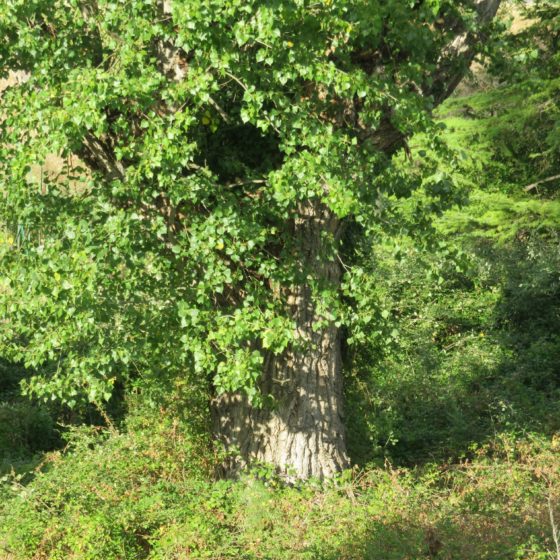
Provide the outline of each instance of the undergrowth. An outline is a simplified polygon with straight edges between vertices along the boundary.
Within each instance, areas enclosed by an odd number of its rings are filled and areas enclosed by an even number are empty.
[[[16,477],[3,482],[0,512],[0,557],[4,559],[91,560],[225,558],[255,559],[380,559],[459,558],[549,560],[554,549],[549,507],[551,503],[553,519],[560,519],[560,478],[559,439],[528,435],[522,440],[503,434],[485,445],[472,448],[472,459],[452,464],[430,464],[414,468],[397,468],[388,463],[382,468],[349,471],[327,484],[311,482],[286,486],[272,476],[212,483],[184,426],[174,419],[161,417],[150,426],[125,432],[88,430],[72,436],[68,451],[48,454],[33,483],[21,488]]]

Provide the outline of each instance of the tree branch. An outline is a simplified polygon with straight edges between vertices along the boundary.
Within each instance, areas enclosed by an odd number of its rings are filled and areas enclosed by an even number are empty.
[[[539,185],[545,183],[560,179],[560,175],[554,175],[556,176],[552,176],[545,179],[540,180],[525,187],[524,188],[524,192],[528,192],[535,188]]]
[[[470,31],[466,29],[457,29],[457,34],[453,40],[443,51],[438,61],[436,70],[433,76],[433,85],[425,92],[434,97],[435,105],[438,105],[451,95],[464,76],[477,52],[477,45],[484,36],[484,28],[494,19],[502,0],[475,0],[474,5],[477,15],[477,31]],[[450,25],[450,22],[444,22],[444,25]]]
[[[124,180],[126,173],[125,168],[121,162],[117,160],[112,149],[101,140],[91,134],[87,134],[83,140],[83,147],[77,154],[92,170],[100,172],[109,180],[116,179]]]
[[[434,97],[434,107],[440,104],[451,95],[464,76],[478,51],[477,46],[483,36],[483,30],[494,18],[502,0],[475,0],[474,5],[477,15],[477,32],[469,31],[465,29],[458,28],[454,39],[444,48],[438,61],[436,70],[431,77],[432,81],[431,86],[422,88],[424,95]],[[405,145],[405,135],[392,124],[389,110],[381,119],[381,125],[367,136],[374,145],[389,156]],[[448,28],[458,27],[456,22],[444,21],[444,26]]]

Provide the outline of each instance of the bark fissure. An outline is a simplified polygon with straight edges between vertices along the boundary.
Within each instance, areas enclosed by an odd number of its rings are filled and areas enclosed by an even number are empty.
[[[260,388],[262,392],[272,397],[273,405],[260,408],[252,406],[243,394],[223,395],[215,400],[216,421],[219,437],[227,449],[237,454],[227,469],[233,471],[252,463],[272,464],[281,473],[291,478],[328,477],[348,466],[342,414],[342,361],[339,329],[332,323],[320,329],[313,329],[318,313],[310,285],[303,284],[291,287],[286,296],[286,302],[290,309],[295,323],[297,343],[279,356],[267,355]],[[342,225],[339,219],[320,202],[308,202],[300,208],[299,217],[295,219],[293,233],[304,270],[311,270],[319,281],[335,287],[340,286],[341,272],[338,260],[325,258],[326,243],[338,237]]]

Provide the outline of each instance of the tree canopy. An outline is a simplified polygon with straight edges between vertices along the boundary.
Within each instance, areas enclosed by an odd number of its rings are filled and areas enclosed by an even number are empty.
[[[478,2],[478,14],[468,2],[347,1],[343,2],[200,2],[35,0],[31,2],[8,0],[0,16],[0,66],[4,72],[23,72],[23,79],[2,94],[1,155],[2,220],[12,228],[16,242],[2,245],[1,340],[2,354],[37,371],[26,387],[33,393],[72,404],[83,398],[98,402],[109,399],[115,385],[132,380],[168,379],[197,372],[221,391],[243,389],[254,399],[263,356],[259,348],[280,354],[293,339],[293,324],[280,294],[282,286],[309,281],[320,307],[317,319],[342,323],[348,319],[336,289],[322,283],[302,261],[287,224],[308,200],[318,200],[339,218],[351,217],[359,225],[381,220],[392,196],[405,196],[412,186],[403,173],[387,172],[387,158],[413,132],[433,130],[429,112],[469,61],[456,56],[452,40],[475,39],[477,17],[497,2]],[[50,152],[66,161],[58,173],[31,173],[33,164],[41,165]],[[325,259],[337,252],[336,240],[325,239]],[[419,175],[430,175],[430,161]]]

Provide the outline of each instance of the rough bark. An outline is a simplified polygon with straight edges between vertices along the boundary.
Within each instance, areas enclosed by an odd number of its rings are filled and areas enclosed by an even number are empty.
[[[262,393],[272,397],[272,406],[253,407],[242,394],[222,395],[215,400],[214,405],[217,432],[221,441],[235,456],[226,467],[230,473],[252,463],[272,464],[279,472],[291,478],[328,477],[348,466],[342,412],[342,361],[339,329],[332,323],[318,330],[312,329],[318,318],[310,287],[305,283],[291,288],[286,298],[296,325],[297,344],[280,356],[267,355],[261,383]],[[326,258],[326,238],[337,239],[342,227],[340,220],[322,204],[309,202],[303,207],[294,223],[294,234],[297,250],[302,260],[303,269],[312,270],[315,277],[334,288],[340,286],[341,272],[338,260]]]
[[[295,286],[287,298],[297,325],[297,334],[304,347],[290,350],[281,356],[268,356],[262,375],[261,388],[263,394],[273,396],[274,407],[254,408],[242,394],[223,395],[214,401],[216,430],[218,437],[228,450],[235,451],[234,457],[226,467],[230,474],[251,463],[265,463],[273,465],[279,472],[295,478],[328,477],[350,465],[345,445],[343,415],[341,342],[339,329],[333,324],[316,332],[313,328],[317,315],[308,285]],[[298,242],[304,266],[311,267],[320,278],[335,287],[340,285],[341,271],[337,261],[325,258],[323,235],[328,234],[336,237],[342,229],[342,223],[323,205],[309,202],[295,222],[294,234]],[[425,89],[424,94],[432,96],[436,105],[451,95],[468,68],[476,52],[476,44],[482,37],[463,29],[458,29],[456,37],[441,54],[431,87]],[[363,137],[389,156],[403,146],[406,138],[392,123],[389,113],[381,121],[381,126]],[[474,4],[477,11],[480,25],[488,24],[495,15],[501,0],[476,0]]]

